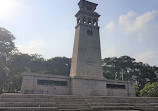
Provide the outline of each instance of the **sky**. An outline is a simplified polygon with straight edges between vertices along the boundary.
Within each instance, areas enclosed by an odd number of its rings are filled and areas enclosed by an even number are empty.
[[[79,0],[0,0],[0,27],[6,28],[8,30],[16,37],[15,45],[21,53],[36,54],[34,53],[40,54],[47,59],[58,56],[63,57],[63,56],[71,58],[72,54],[74,39],[76,20],[75,15],[79,9],[77,3],[78,5]],[[158,66],[158,4],[158,0],[88,0],[98,4],[96,11],[102,16],[99,18],[100,34],[101,48],[102,58],[109,57],[118,57],[126,55],[136,59],[137,62],[141,61],[149,64]]]

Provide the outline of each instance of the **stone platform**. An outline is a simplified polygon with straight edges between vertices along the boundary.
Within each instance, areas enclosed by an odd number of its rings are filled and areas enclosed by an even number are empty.
[[[68,76],[56,75],[45,74],[27,73],[23,73],[23,80],[21,89],[21,93],[24,94],[45,94],[64,95],[73,95],[92,96],[125,96],[134,97],[135,95],[135,91],[133,86],[134,86],[133,82],[127,81],[108,80],[105,78],[80,77],[74,77],[72,78]]]
[[[77,110],[86,111],[158,111],[158,98],[147,98],[129,97],[119,97],[99,96],[86,96],[88,97],[69,95],[57,95],[39,94],[1,94],[0,97],[0,111],[79,111]]]

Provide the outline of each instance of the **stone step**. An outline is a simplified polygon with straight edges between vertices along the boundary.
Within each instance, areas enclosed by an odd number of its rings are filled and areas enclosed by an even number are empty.
[[[119,99],[132,100],[150,100],[148,101],[152,100],[150,101],[154,100],[158,101],[158,97],[119,97],[115,96],[117,97],[109,96],[101,96],[97,97],[99,96],[94,96],[84,97],[73,95],[60,95],[46,94],[25,94],[15,93],[17,94],[13,93],[15,94],[11,93],[3,93],[5,94],[1,94],[0,97],[1,98],[30,98],[28,97],[33,98],[46,97],[51,98],[49,97],[56,98],[78,98],[93,99],[106,99],[111,100],[109,99],[113,99],[117,100],[115,99],[121,100]]]
[[[140,106],[133,106],[136,108],[154,108],[154,106],[146,105],[148,106],[142,105],[143,106],[138,105]]]
[[[74,100],[78,100],[79,101],[84,100],[86,99],[80,98],[63,98],[65,97],[61,98],[55,98],[57,97],[52,98],[48,97],[43,97],[37,98],[39,97],[33,98],[30,97],[26,98],[13,98],[5,97],[7,98],[2,97],[4,98],[0,98],[0,100],[5,100],[5,99],[9,100],[7,99],[16,100],[29,99],[35,100],[44,99],[48,100],[52,99],[58,101],[60,101],[64,99],[65,100],[71,100],[69,101]]]
[[[110,111],[141,111],[139,110],[107,110]]]
[[[7,111],[55,111],[58,109],[55,107],[0,107],[0,110],[4,111],[2,110]]]
[[[52,98],[0,98],[0,102],[54,102],[54,99]]]
[[[121,103],[119,102],[124,103],[158,103],[158,100],[153,99],[155,100],[142,99],[138,100],[140,99],[130,99],[132,100],[125,99],[121,98],[123,99],[117,99],[119,98],[115,99],[110,98],[102,99],[104,98],[100,99],[102,98],[98,99],[97,98],[93,99],[84,99],[90,103]]]
[[[149,103],[149,104],[158,106],[158,102],[156,103]]]
[[[147,102],[152,103],[158,103],[158,100],[147,100]]]
[[[130,106],[130,104],[128,103],[95,103],[91,104],[88,105],[92,106]]]
[[[101,99],[97,99],[99,100],[95,99],[92,99],[88,100],[90,99],[86,100],[88,99],[85,100],[89,103],[121,103],[119,102],[123,103],[127,103],[129,101],[123,100],[115,100]]]
[[[84,108],[72,109],[67,109],[63,108],[65,109],[57,109],[57,111],[92,111],[92,109],[88,108]]]
[[[57,103],[55,104],[85,104],[86,103],[87,104],[85,100],[83,99],[77,99],[69,100],[71,99],[65,100],[67,99],[64,99],[60,100],[53,100]]]
[[[137,100],[135,99],[139,100],[141,99],[144,100],[144,99],[151,100],[158,100],[158,97],[127,97],[113,96],[88,96],[83,98],[88,99],[125,99],[130,100],[128,99],[132,100],[131,99]]]
[[[69,95],[59,95],[45,94],[18,94],[20,93],[15,94],[9,93],[11,94],[2,94],[1,93],[0,98],[81,98],[81,96]]]
[[[53,97],[56,99],[64,99],[62,98],[69,99],[82,99],[82,97],[80,96],[68,96],[70,95],[66,96],[68,95],[61,96],[63,95],[58,95]]]
[[[139,110],[144,111],[157,111],[156,108],[152,107],[135,107],[133,108]]]
[[[53,98],[0,98],[0,102],[54,102],[54,101],[58,103],[62,102],[63,103],[85,103],[85,100],[80,98],[76,99],[75,97],[74,99],[70,98],[69,99],[67,98],[61,98],[63,99],[59,98],[61,99]]]
[[[99,109],[112,110],[133,110],[134,106],[93,106],[90,108],[95,109]]]
[[[158,97],[127,97],[113,96],[91,96],[87,97],[83,97],[83,98],[88,99],[125,99],[130,100],[132,99],[137,100],[135,99],[139,100],[141,99],[144,100],[144,99],[151,100],[158,100]]]
[[[0,98],[34,98],[47,97],[53,97],[56,95],[51,95],[47,94],[49,95],[45,94],[2,94],[1,93]]]
[[[155,109],[158,109],[158,106],[152,106],[149,104],[142,104],[144,103],[140,104],[135,105],[137,104],[134,105],[130,104],[122,105],[118,105],[116,102],[115,106],[113,103],[110,104],[98,105],[98,106],[94,104],[95,105],[91,105],[90,104],[91,108],[97,109],[101,109],[99,108],[104,109],[110,109],[108,110],[112,109],[117,110],[115,109],[119,110],[118,109],[124,110],[122,109],[126,110],[125,109],[127,110],[132,109],[138,110],[149,111],[158,111],[158,110]]]
[[[157,111],[158,111],[158,106],[154,106],[154,107],[156,110]]]
[[[80,108],[81,109],[90,108],[90,106],[86,104],[58,104],[56,105],[58,109],[79,109]]]
[[[154,105],[155,104],[145,103],[130,103],[130,105],[143,107],[153,107]]]
[[[56,105],[56,103],[54,102],[0,102],[0,107],[55,107]]]
[[[103,109],[103,111],[104,111],[104,109],[109,111],[110,110],[120,110],[124,111],[133,110],[140,110],[145,109],[145,111],[158,111],[158,98],[147,98],[127,97],[107,97],[103,96],[95,97],[86,97],[70,95],[56,95],[38,94],[4,94],[0,95],[0,108],[4,109],[8,109],[6,111],[51,111],[59,110],[63,111],[72,111],[83,110],[87,111],[91,109]]]
[[[82,98],[90,100],[122,100],[131,101],[129,100],[134,101],[145,101],[143,100],[148,101],[154,101],[158,102],[158,97],[152,98],[151,97],[147,98],[141,97],[142,98],[138,97],[116,97],[102,96],[98,96],[100,97],[96,96],[84,97],[72,95],[59,95],[43,94],[21,94],[17,93],[19,94],[2,94],[1,93],[0,98],[56,98],[61,99],[65,98],[63,99],[69,98],[67,99],[71,98],[78,99]]]
[[[59,100],[60,101],[64,99],[65,100],[73,100],[84,101],[82,100],[86,101],[85,100],[84,98],[52,98],[57,101]]]

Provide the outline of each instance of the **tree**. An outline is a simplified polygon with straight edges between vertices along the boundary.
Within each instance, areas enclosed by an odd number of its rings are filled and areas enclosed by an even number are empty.
[[[8,29],[2,28],[0,28],[0,60],[4,60],[8,59],[9,55],[15,48],[13,40],[16,38],[11,34],[12,33],[7,30]]]
[[[0,92],[2,92],[3,88],[3,86],[5,83],[8,77],[10,70],[8,67],[9,62],[8,64],[8,62],[10,59],[11,52],[12,54],[15,49],[14,43],[13,41],[15,38],[7,29],[3,28],[0,27]]]
[[[32,54],[31,57],[31,64],[29,68],[31,72],[43,74],[47,72],[46,65],[45,66],[46,62],[46,61],[41,55],[37,54]]]
[[[5,82],[5,84],[3,88],[4,93],[5,92],[14,93],[18,93],[16,92],[20,91],[22,83],[22,74],[16,74],[12,76],[8,76],[7,82]]]
[[[156,82],[157,80],[156,76],[158,72],[158,70],[156,66],[153,66],[153,67],[147,64],[145,64],[141,62],[136,62],[135,59],[131,58],[128,56],[122,56],[118,58],[114,57],[115,58],[105,58],[103,61],[103,71],[104,77],[106,77],[108,79],[126,80],[128,80],[135,81],[136,85],[136,88],[138,91],[137,95],[139,95],[139,91],[144,88],[145,84],[149,82]]]
[[[153,83],[151,84],[152,83],[147,83],[144,88],[140,91],[140,95],[142,96],[149,97],[158,97],[158,82]]]
[[[64,57],[57,57],[50,59],[46,61],[45,67],[47,71],[47,73],[52,74],[58,75],[62,75],[69,76],[70,72],[71,63],[71,59]]]
[[[103,69],[104,77],[107,77],[105,78],[111,79],[126,80],[133,80],[132,78],[134,70],[135,59],[131,58],[127,56],[122,56],[118,58],[115,57],[111,58],[105,58],[103,61]],[[110,76],[108,75],[111,74],[111,76],[110,77],[112,77],[112,78],[108,78]]]
[[[69,58],[63,57],[56,57],[51,59],[45,60],[41,55],[35,54],[30,55],[26,54],[19,53],[15,53],[10,56],[10,59],[7,65],[7,66],[9,70],[7,78],[4,79],[5,81],[2,87],[3,88],[3,92],[10,92],[12,93],[20,91],[21,86],[22,82],[22,73],[27,71],[40,74],[46,74],[63,75],[68,76],[70,71],[70,67],[71,61]]]
[[[16,92],[20,91],[21,86],[22,82],[22,73],[24,72],[28,72],[28,71],[36,73],[41,73],[45,70],[43,66],[44,59],[39,55],[37,54],[33,54],[31,55],[19,53],[15,53],[9,58],[11,58],[9,63],[9,67],[10,71],[9,76],[5,85],[4,90],[6,92]]]
[[[28,70],[35,73],[42,73],[45,69],[44,70],[44,65],[43,65],[45,61],[44,60],[40,55],[36,54],[29,55],[27,54],[17,53],[13,55],[12,54],[10,63],[11,73],[10,71],[11,75],[18,74],[20,74],[26,71],[27,72]]]

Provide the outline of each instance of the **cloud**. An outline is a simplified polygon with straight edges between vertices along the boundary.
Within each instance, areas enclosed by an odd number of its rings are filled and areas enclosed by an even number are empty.
[[[102,52],[105,53],[103,55],[107,57],[112,57],[116,56],[117,52],[116,48],[113,46],[107,49],[104,49],[106,50]]]
[[[157,13],[157,11],[153,10],[154,11],[149,11],[139,16],[136,16],[136,13],[131,11],[130,11],[126,14],[125,15],[121,15],[119,18],[119,21],[120,27],[121,25],[126,34],[128,34],[142,30],[143,28],[149,24],[149,22],[151,22]]]
[[[148,51],[141,53],[135,55],[136,61],[141,62],[147,63],[151,65],[157,65],[158,62],[155,60],[157,60],[156,55],[154,51],[150,50],[151,51]]]
[[[41,48],[42,46],[43,48],[44,42],[42,39],[38,39],[40,40],[31,41],[28,45],[24,46],[25,45],[19,45],[17,46],[19,51],[23,53],[33,54],[38,52]]]
[[[105,29],[110,31],[114,29],[115,27],[115,23],[113,22],[111,22],[105,26]]]

